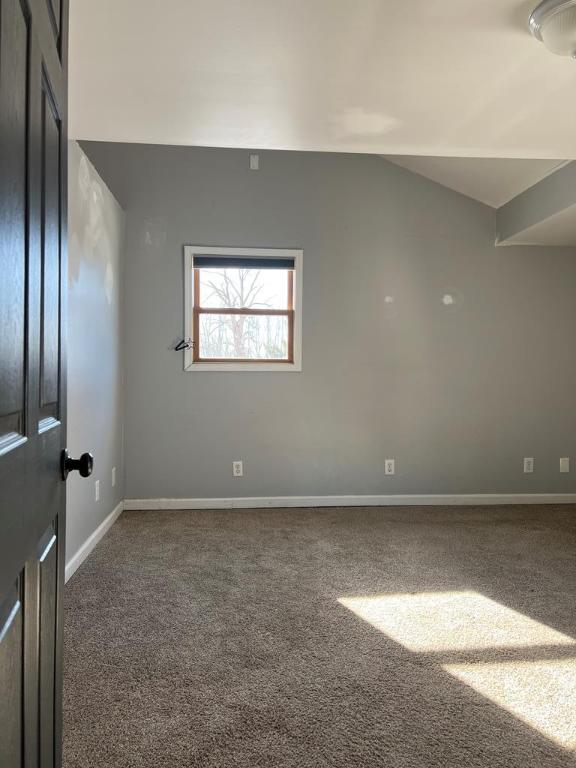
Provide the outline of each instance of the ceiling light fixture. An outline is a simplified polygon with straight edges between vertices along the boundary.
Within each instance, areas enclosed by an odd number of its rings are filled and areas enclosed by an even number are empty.
[[[544,43],[547,49],[558,55],[576,57],[576,0],[543,0],[532,13],[529,21],[530,31],[534,37]]]

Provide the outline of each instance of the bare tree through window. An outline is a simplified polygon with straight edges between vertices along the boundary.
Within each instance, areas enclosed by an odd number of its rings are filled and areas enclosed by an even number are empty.
[[[293,271],[288,269],[258,269],[225,267],[194,269],[195,311],[195,352],[198,360],[261,360],[287,362],[292,360],[292,326],[293,322],[292,289]]]

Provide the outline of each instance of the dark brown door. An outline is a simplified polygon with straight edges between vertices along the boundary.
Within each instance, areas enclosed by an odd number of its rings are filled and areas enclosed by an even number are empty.
[[[64,569],[65,515],[65,486],[60,477],[60,458],[66,436],[65,357],[66,212],[67,0],[0,0],[0,767],[5,768],[59,768],[61,761],[61,609]]]

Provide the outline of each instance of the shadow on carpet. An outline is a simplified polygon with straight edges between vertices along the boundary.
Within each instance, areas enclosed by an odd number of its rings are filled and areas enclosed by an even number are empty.
[[[574,511],[567,507],[513,508],[386,508],[154,512],[125,512],[67,586],[65,604],[65,768],[256,768],[261,765],[279,768],[557,768],[576,765],[576,614],[574,610],[576,530]]]

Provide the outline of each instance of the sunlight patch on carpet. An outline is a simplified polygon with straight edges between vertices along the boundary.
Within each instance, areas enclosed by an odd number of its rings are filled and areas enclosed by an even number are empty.
[[[575,645],[576,641],[568,636],[475,592],[469,591],[405,594],[340,598],[338,602],[409,650],[416,652],[450,652],[488,649],[532,647],[538,645]]]
[[[576,645],[573,638],[473,591],[405,594],[340,598],[338,602],[411,652],[423,654],[437,653],[439,666],[447,673],[516,717],[565,749],[576,750],[576,657],[537,659],[543,651],[566,653],[566,647]],[[520,651],[528,657],[517,660],[485,661],[486,651]],[[441,655],[465,652],[472,655],[472,660],[465,663],[452,663]]]
[[[527,661],[498,663],[482,663],[451,665],[443,665],[444,669],[456,678],[566,749],[576,749],[576,658],[565,658],[557,660]]]

